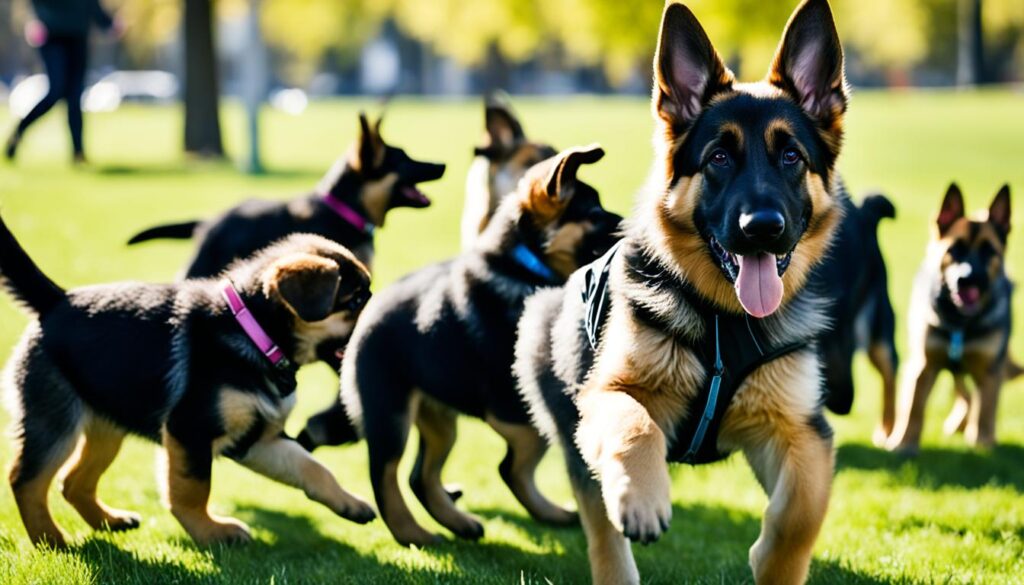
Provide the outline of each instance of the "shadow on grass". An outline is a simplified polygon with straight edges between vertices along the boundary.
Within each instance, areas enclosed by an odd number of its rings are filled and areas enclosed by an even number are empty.
[[[990,452],[974,451],[966,447],[962,449],[940,448],[922,448],[918,457],[910,458],[862,444],[844,444],[837,449],[837,470],[854,469],[891,471],[895,481],[916,487],[930,489],[952,486],[968,488],[977,488],[989,485],[1010,487],[1024,493],[1024,448],[1016,445],[1000,445]]]
[[[98,166],[93,169],[96,174],[111,177],[133,177],[137,176],[156,177],[166,177],[183,176],[198,173],[208,169],[235,171],[242,173],[231,161],[221,161],[215,162],[203,161],[203,162],[145,166],[114,165]],[[291,179],[296,178],[308,178],[315,181],[321,177],[322,173],[307,169],[284,169],[266,168],[260,174],[251,176],[257,178]]]
[[[585,541],[581,528],[551,528],[539,525],[524,515],[509,514],[507,510],[475,509],[484,518],[506,522],[531,543],[521,547],[484,538],[480,543],[451,539],[429,549],[400,552],[395,543],[382,546],[379,554],[363,552],[323,535],[308,517],[261,509],[240,509],[239,516],[251,522],[259,539],[245,546],[198,547],[186,539],[179,539],[164,550],[158,548],[145,558],[136,551],[122,549],[102,536],[91,538],[74,550],[90,568],[97,582],[138,583],[222,583],[226,582],[327,583],[510,583],[535,584],[588,582],[590,574]],[[674,507],[672,527],[657,544],[633,547],[644,583],[748,583],[752,581],[746,553],[760,531],[760,519],[750,514],[725,507],[696,505]],[[858,572],[831,560],[813,561],[810,583],[847,583],[873,585],[891,582]]]

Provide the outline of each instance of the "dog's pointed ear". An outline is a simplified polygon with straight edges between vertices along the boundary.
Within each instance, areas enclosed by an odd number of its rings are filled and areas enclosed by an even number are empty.
[[[1001,188],[990,205],[988,215],[988,221],[996,226],[1000,231],[1001,238],[1005,241],[1010,231],[1011,225],[1011,193],[1008,183]]]
[[[368,172],[375,168],[383,149],[383,142],[380,136],[379,131],[382,118],[377,120],[372,126],[365,112],[360,112],[359,117],[360,128],[358,137],[354,163],[358,170],[362,172]]]
[[[964,217],[965,213],[965,206],[961,190],[956,183],[951,183],[944,197],[940,211],[936,221],[940,236],[944,235],[955,222]]]
[[[579,186],[577,175],[579,169],[582,165],[595,163],[604,156],[604,151],[597,143],[588,146],[571,148],[534,166],[528,171],[521,184],[526,186],[524,210],[537,221],[541,223],[555,220],[565,208]]]
[[[476,150],[477,154],[485,156],[499,152],[506,152],[514,148],[517,143],[525,140],[525,134],[522,126],[506,97],[503,93],[495,93],[488,97],[485,103],[485,114],[486,144]]]
[[[827,128],[845,113],[848,101],[848,94],[844,71],[844,55],[831,9],[827,0],[805,0],[794,12],[787,25],[768,76],[769,82],[790,94],[810,117],[823,127]]]
[[[573,194],[577,183],[577,174],[581,166],[585,164],[594,164],[603,158],[605,152],[599,144],[595,143],[582,147],[575,147],[562,152],[556,157],[554,165],[548,176],[545,189],[548,197],[554,198],[563,203],[567,202]]]
[[[269,296],[278,295],[294,314],[304,321],[313,322],[324,320],[330,315],[334,307],[341,281],[339,266],[334,260],[306,253],[289,254],[274,262],[267,271],[264,281],[266,290]]]
[[[688,7],[675,2],[669,2],[664,10],[659,37],[659,43],[654,61],[653,107],[656,115],[666,122],[676,136],[683,134],[689,127],[714,95],[731,88],[734,78],[717,53],[703,28]]]

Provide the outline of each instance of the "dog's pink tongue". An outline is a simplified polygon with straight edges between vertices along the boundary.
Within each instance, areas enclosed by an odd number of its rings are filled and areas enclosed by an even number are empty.
[[[781,304],[783,293],[783,284],[776,265],[776,259],[772,254],[762,253],[755,256],[744,256],[736,255],[739,265],[739,274],[737,278],[735,287],[740,302],[747,313],[757,318],[764,318],[775,312]]]

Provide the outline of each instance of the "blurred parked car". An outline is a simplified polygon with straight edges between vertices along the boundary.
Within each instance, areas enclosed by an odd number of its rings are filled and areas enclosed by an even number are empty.
[[[150,70],[148,71],[115,71],[106,75],[86,90],[83,96],[83,109],[90,112],[111,111],[115,110],[124,102],[157,103],[162,104],[174,101],[178,97],[179,83],[175,75],[164,71]]]

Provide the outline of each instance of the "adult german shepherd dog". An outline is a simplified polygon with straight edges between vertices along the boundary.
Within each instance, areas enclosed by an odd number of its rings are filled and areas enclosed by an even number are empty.
[[[654,69],[653,109],[657,125],[655,172],[620,245],[591,266],[574,274],[564,288],[542,291],[528,300],[519,329],[514,370],[538,427],[563,446],[587,539],[593,580],[602,584],[639,583],[639,576],[628,541],[652,542],[668,528],[672,510],[667,460],[704,464],[742,450],[769,497],[760,537],[749,552],[756,583],[800,583],[806,579],[813,545],[825,516],[830,494],[834,460],[831,429],[823,415],[822,359],[815,340],[827,329],[829,298],[805,284],[828,252],[845,210],[853,208],[836,172],[847,102],[842,50],[827,0],[805,0],[791,17],[767,77],[759,83],[739,84],[717,54],[693,13],[682,4],[670,3],[664,11]]]
[[[420,183],[441,179],[446,165],[414,160],[401,149],[384,142],[380,129],[382,118],[372,125],[364,114],[359,114],[360,131],[356,142],[348,152],[341,156],[309,195],[288,201],[247,200],[209,221],[192,221],[153,227],[131,237],[129,245],[160,238],[194,239],[198,242],[196,251],[185,271],[184,278],[205,278],[217,275],[234,260],[247,257],[270,243],[293,233],[313,233],[344,245],[367,267],[372,266],[375,228],[383,226],[388,211],[401,207],[426,208],[432,202],[416,187]]]
[[[1021,368],[1009,358],[1008,349],[1012,326],[1012,284],[1005,272],[1006,245],[1011,225],[1010,187],[1006,185],[997,193],[988,210],[973,217],[966,216],[962,193],[955,183],[946,192],[927,253],[915,280],[911,298],[909,324],[911,359],[906,374],[898,425],[889,440],[889,447],[911,455],[918,452],[927,400],[938,376],[945,369],[953,374],[957,400],[943,427],[947,435],[962,431],[971,445],[991,447],[996,443],[996,413],[1002,383],[1021,375]],[[973,381],[977,391],[972,394],[967,390],[967,377]]]

